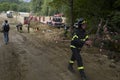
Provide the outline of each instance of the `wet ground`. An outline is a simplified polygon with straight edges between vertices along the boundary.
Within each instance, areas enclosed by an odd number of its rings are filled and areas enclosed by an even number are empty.
[[[3,41],[3,35],[4,34],[0,33],[0,80],[80,80],[80,77],[78,72],[76,69],[76,73],[73,74],[68,71],[67,67],[69,58],[71,54],[71,52],[69,48],[69,43],[67,42],[61,42],[55,43],[55,41],[51,41],[44,39],[43,34],[41,34],[38,32],[36,33],[32,31],[31,33],[27,33],[26,28],[23,28],[24,32],[22,33],[16,31],[15,22],[15,20],[13,19],[9,19],[10,25],[11,23],[10,37],[10,41],[8,45],[5,45]],[[109,60],[108,60],[106,56],[94,53],[85,53],[83,50],[82,54],[84,62],[85,68],[85,70],[90,80],[120,80],[120,64],[119,62],[114,64],[111,68],[109,65],[113,63]],[[76,64],[73,68],[77,68]],[[2,15],[1,17],[2,17],[6,18]],[[94,52],[96,51],[91,51]]]

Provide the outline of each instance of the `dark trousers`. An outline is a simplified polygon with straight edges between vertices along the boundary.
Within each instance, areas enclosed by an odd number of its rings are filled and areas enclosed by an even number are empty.
[[[4,42],[7,44],[9,41],[9,32],[4,32]]]
[[[22,31],[22,26],[20,26],[20,31]]]
[[[71,48],[72,52],[71,60],[69,60],[73,62],[70,62],[70,66],[72,66],[75,60],[77,61],[78,69],[80,73],[81,77],[86,77],[85,73],[84,72],[84,68],[82,58],[80,54],[80,52],[81,50],[77,48]]]
[[[17,26],[17,31],[22,31],[22,26]]]
[[[76,59],[77,63],[78,67],[84,66],[83,65],[82,58],[80,54],[80,52],[81,50],[77,48],[71,48],[72,52],[71,61],[75,61]]]
[[[64,37],[68,37],[67,36],[68,31],[66,30],[64,30]]]

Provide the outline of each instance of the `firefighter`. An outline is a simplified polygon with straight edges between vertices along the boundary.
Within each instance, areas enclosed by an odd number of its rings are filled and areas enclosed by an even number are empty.
[[[91,45],[92,42],[89,38],[88,40],[88,36],[85,31],[86,25],[87,27],[86,21],[82,18],[80,18],[77,23],[77,27],[74,31],[72,37],[71,43],[70,47],[72,51],[72,55],[70,61],[69,62],[68,69],[72,72],[74,72],[73,65],[76,59],[77,62],[78,68],[78,69],[80,73],[81,79],[83,80],[87,80],[87,78],[85,74],[84,69],[82,58],[80,54],[81,48],[82,48],[84,44]]]

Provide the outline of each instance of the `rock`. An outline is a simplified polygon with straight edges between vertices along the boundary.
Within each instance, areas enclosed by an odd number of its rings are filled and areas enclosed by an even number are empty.
[[[113,63],[115,63],[115,60],[113,59],[109,60]]]
[[[116,67],[115,63],[112,63],[108,66],[111,68],[116,68]]]
[[[103,55],[103,57],[107,59],[109,57],[107,55]]]
[[[95,54],[93,55],[98,58],[102,55],[99,54]]]
[[[100,58],[96,61],[101,65],[105,64],[104,60],[101,58]]]
[[[52,30],[47,30],[47,32],[52,32]]]

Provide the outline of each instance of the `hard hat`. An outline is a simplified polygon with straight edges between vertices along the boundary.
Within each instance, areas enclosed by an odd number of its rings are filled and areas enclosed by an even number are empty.
[[[73,26],[76,28],[81,28],[81,25],[85,23],[87,23],[87,21],[83,18],[79,18],[81,19],[78,19],[76,23],[75,22]]]
[[[77,23],[78,23],[79,28],[82,24],[87,23],[87,21],[85,20],[86,19],[80,18]]]

